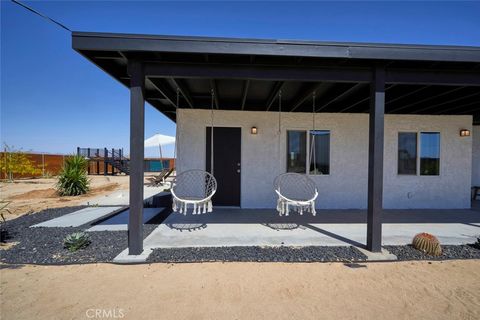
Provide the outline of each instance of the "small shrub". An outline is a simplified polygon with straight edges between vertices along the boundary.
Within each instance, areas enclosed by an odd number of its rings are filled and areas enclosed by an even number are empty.
[[[414,238],[412,242],[412,246],[416,249],[421,251],[427,254],[435,256],[438,256],[442,254],[442,250],[438,239],[434,236],[428,233],[418,233]]]
[[[64,240],[64,246],[71,252],[73,252],[85,247],[89,245],[90,241],[88,235],[84,232],[78,232],[68,235]]]
[[[88,160],[78,155],[65,159],[65,164],[60,173],[58,178],[57,185],[57,189],[58,193],[62,196],[75,196],[87,193],[89,189],[89,181],[87,176],[87,172]]]
[[[5,144],[4,147],[4,152],[0,152],[0,169],[4,178],[10,181],[14,181],[15,175],[20,176],[35,176],[41,173],[41,169],[37,168],[34,161],[29,158],[28,154],[21,150],[17,150],[12,146]]]
[[[8,231],[6,227],[6,220],[4,214],[5,213],[7,213],[11,215],[12,213],[7,207],[12,202],[1,200],[0,203],[0,219],[1,217],[0,224],[0,242],[5,242],[9,238]]]
[[[478,237],[476,242],[470,245],[473,247],[480,250],[480,237]]]

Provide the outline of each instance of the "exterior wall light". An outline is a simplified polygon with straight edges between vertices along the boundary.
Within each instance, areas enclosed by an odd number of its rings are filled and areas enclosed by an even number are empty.
[[[257,134],[257,127],[251,127],[251,134]]]
[[[467,137],[471,135],[470,130],[466,129],[461,129],[460,132],[460,136],[463,137]]]

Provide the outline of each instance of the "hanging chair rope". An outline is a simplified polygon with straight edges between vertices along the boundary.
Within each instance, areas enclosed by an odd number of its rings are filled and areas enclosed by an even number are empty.
[[[214,91],[212,87],[211,92],[211,125],[210,144],[210,172],[213,176],[214,174],[214,98],[215,100]]]
[[[282,166],[281,146],[281,108],[282,92],[283,91],[279,90],[278,97],[278,133],[277,131],[278,139],[278,145],[277,147],[278,151],[279,167],[281,168]],[[281,170],[279,171],[283,171],[283,169],[279,169]]]
[[[198,214],[212,212],[213,210],[212,198],[217,189],[217,182],[213,174],[213,133],[214,123],[213,104],[214,94],[212,89],[211,131],[211,173],[203,170],[196,169],[185,171],[177,175],[172,182],[170,191],[172,195],[172,208],[173,212],[178,212],[186,215],[189,208],[192,208],[192,214]],[[179,88],[177,88],[177,103],[176,107],[178,112],[179,104]],[[176,140],[177,142],[179,130],[176,130]]]
[[[178,137],[179,131],[177,130],[178,124],[178,116],[179,102],[180,94],[180,90],[177,86],[176,95],[176,101],[175,112],[177,120],[176,127],[175,138],[174,153],[174,157],[175,161],[176,161],[178,141]],[[175,165],[176,167],[176,164]]]
[[[312,98],[312,131],[311,136],[312,136],[310,148],[309,166],[308,170],[310,171],[311,166],[312,162],[312,157],[313,159],[313,173],[316,174],[316,134],[315,130],[316,130],[315,124],[316,104],[316,93],[314,90]]]

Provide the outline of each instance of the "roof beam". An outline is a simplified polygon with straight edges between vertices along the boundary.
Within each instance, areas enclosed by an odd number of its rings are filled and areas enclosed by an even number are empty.
[[[284,87],[286,83],[285,81],[279,81],[275,83],[273,88],[269,95],[266,106],[266,111],[269,111],[273,103],[277,98],[280,92]]]
[[[466,86],[480,86],[480,74],[477,72],[453,70],[441,70],[437,71],[417,69],[416,70],[394,69],[387,69],[386,74],[386,82],[389,83],[408,84],[429,85],[443,85]]]
[[[332,99],[328,102],[324,104],[320,107],[316,109],[316,112],[318,112],[324,109],[328,106],[337,101],[342,101],[340,100],[344,99],[354,93],[366,85],[362,83],[357,83],[342,93],[343,94],[338,95]]]
[[[204,78],[254,80],[324,82],[371,82],[372,76],[371,68],[363,67],[321,67],[257,65],[248,64],[242,65],[203,63],[146,63],[145,72],[148,77],[156,77]],[[434,71],[428,70],[422,70],[386,69],[386,83],[429,85],[480,86],[480,76],[478,72],[451,70]]]
[[[366,98],[362,99],[361,100],[356,102],[341,110],[338,112],[345,112],[364,102],[368,101],[370,98],[370,93]],[[394,84],[391,84],[393,85],[386,86],[385,91],[386,92],[391,89],[398,85]],[[368,108],[367,110],[364,111],[368,111]]]
[[[248,92],[250,84],[250,80],[246,80],[244,83],[242,98],[241,106],[241,110],[244,110],[245,105]]]
[[[178,79],[170,78],[171,83],[176,87],[185,99],[190,108],[194,108],[194,106],[193,101],[189,92],[184,84],[182,80]]]
[[[284,56],[292,56],[357,59],[405,60],[480,62],[480,51],[479,47],[407,45],[389,44],[347,43],[308,41],[274,40],[227,38],[166,36],[101,33],[83,32],[72,32],[72,47],[78,51],[86,50],[133,51],[142,50],[148,52],[177,52],[207,54],[273,55]]]
[[[214,100],[214,102],[216,109],[219,109],[219,104],[218,91],[216,81],[215,79],[210,79],[210,86],[213,94]]]
[[[316,97],[318,98],[320,97],[328,91],[333,85],[332,83],[317,83],[319,84],[315,84],[311,85],[299,95],[297,97],[290,111],[291,112],[295,111],[296,109],[302,105],[305,101],[311,97],[312,97],[314,92],[316,93]]]
[[[154,79],[146,78],[165,98],[168,102],[170,104],[175,107],[176,107],[176,103],[174,101],[173,96],[170,91],[164,84],[160,82],[160,79]]]
[[[147,63],[145,67],[145,73],[150,77],[170,77],[193,78],[203,78],[253,80],[288,81],[297,81],[316,82],[320,81],[341,82],[370,82],[372,75],[371,68],[352,68],[330,67],[279,66],[251,65],[214,64],[212,63],[185,63],[181,64],[167,63]]]
[[[449,112],[476,104],[479,104],[480,106],[480,102],[478,101],[475,101],[461,105],[457,105],[453,107],[446,109],[441,110],[433,112],[433,114],[440,114],[445,112]],[[450,103],[463,99],[463,97],[460,99],[461,98],[456,99],[453,101],[448,101],[444,103],[440,104],[440,105],[444,105]],[[480,93],[475,93],[466,97],[464,98],[467,98],[473,96],[479,95]],[[438,107],[439,105],[438,105],[434,107]]]
[[[480,95],[480,92],[475,92],[475,93],[464,96],[460,96],[460,97],[442,102],[435,105],[430,106],[417,110],[414,111],[417,113],[424,112],[424,111],[436,108],[440,106],[459,101],[472,97],[479,95]]]
[[[412,91],[410,91],[405,94],[399,96],[393,99],[386,101],[386,105],[390,104],[394,102],[402,99],[424,90],[430,88],[430,86],[425,86],[416,89]]]
[[[415,102],[399,107],[392,110],[389,112],[397,112],[408,108],[419,104],[433,99],[441,97],[459,90],[465,88],[463,87],[456,87],[456,88],[446,91],[445,91],[440,94],[433,96],[429,95],[429,96],[423,99],[415,101]],[[428,109],[431,107],[426,107],[428,108],[424,108],[424,109]],[[417,110],[420,111],[422,110]]]

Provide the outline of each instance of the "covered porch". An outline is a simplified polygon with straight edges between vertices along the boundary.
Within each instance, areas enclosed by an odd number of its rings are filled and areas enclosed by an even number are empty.
[[[327,241],[364,245],[369,251],[380,252],[382,244],[382,225],[392,240],[400,222],[388,222],[389,212],[383,213],[384,187],[384,114],[397,114],[472,115],[474,123],[479,121],[480,49],[471,47],[338,43],[185,37],[87,33],[73,32],[73,48],[130,89],[131,114],[130,157],[131,161],[129,241],[129,254],[138,255],[154,243],[167,246],[176,241],[190,243],[184,235],[181,241],[175,236],[186,233],[167,225],[200,224],[199,230],[188,232],[189,236],[199,232],[198,242],[219,239],[215,234],[216,226],[224,228],[218,234],[228,238],[225,228],[236,225],[235,234],[239,243],[253,241],[278,243],[280,237],[291,243],[303,237],[309,241]],[[199,109],[296,113],[312,113],[312,100],[315,94],[318,103],[313,112],[318,113],[368,114],[368,152],[367,201],[367,210],[355,212],[350,211],[320,214],[316,218],[293,216],[298,220],[289,222],[285,217],[281,219],[271,210],[233,211],[216,208],[212,214],[187,217],[173,215],[144,241],[142,228],[143,178],[144,102],[148,102],[175,122],[182,109]],[[419,212],[419,221],[440,219],[437,215]],[[278,230],[271,225],[291,225],[299,227]],[[394,221],[403,215],[409,218],[409,212],[390,216]],[[465,223],[460,222],[455,232],[462,234]],[[450,216],[467,214],[471,211],[459,212],[452,210]],[[416,228],[415,220],[406,222],[408,228]],[[461,159],[467,168],[471,168],[471,160]],[[476,224],[468,226],[470,231],[478,229]],[[383,233],[383,244],[389,239]],[[294,232],[297,236],[287,240]],[[245,224],[250,218],[255,222]],[[277,105],[283,99],[283,107]],[[249,229],[237,229],[245,225]],[[271,233],[271,239],[263,236]],[[478,223],[467,219],[467,223]]]
[[[263,246],[352,246],[365,249],[367,230],[367,210],[319,210],[316,216],[309,215],[280,217],[276,211],[271,209],[215,209],[214,214],[190,215],[172,214],[144,240],[144,249],[202,247]],[[467,210],[384,210],[382,217],[382,246],[410,244],[413,236],[418,233],[425,232],[435,234],[443,245],[456,245],[474,243],[480,232],[480,208]]]

